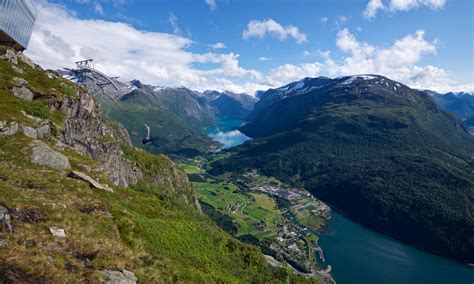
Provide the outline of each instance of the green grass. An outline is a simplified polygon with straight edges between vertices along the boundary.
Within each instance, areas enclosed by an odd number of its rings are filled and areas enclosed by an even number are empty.
[[[9,137],[0,137],[0,204],[9,208],[13,215],[12,222],[15,232],[0,231],[0,238],[8,241],[8,245],[0,250],[0,283],[5,278],[5,270],[10,270],[20,282],[49,283],[100,283],[102,279],[97,272],[104,269],[127,269],[133,271],[142,283],[259,283],[308,282],[281,269],[270,269],[258,248],[241,243],[217,227],[209,218],[197,211],[190,201],[194,194],[184,172],[165,156],[148,154],[134,148],[124,146],[123,150],[127,159],[144,173],[145,179],[129,188],[114,188],[114,193],[91,188],[86,182],[67,177],[68,171],[58,171],[32,164],[30,160],[32,139],[19,134]],[[65,97],[76,99],[75,94],[79,87],[60,78],[52,79],[43,72],[34,70],[20,62],[25,74],[18,74],[5,61],[0,61],[0,120],[28,123],[19,110],[24,110],[33,115],[53,120],[59,127],[63,122],[63,113],[46,110],[48,104]],[[11,79],[16,76],[23,77],[29,81],[29,87],[41,97],[33,102],[23,102],[10,93]],[[70,150],[61,151],[55,147],[55,138],[45,141],[55,150],[68,156],[73,170],[83,171],[80,164],[93,168],[100,167],[94,160]],[[63,228],[68,236],[63,239],[54,238],[47,227]],[[106,171],[94,171],[88,175],[104,183]],[[21,214],[17,212],[41,217],[30,223],[20,218]],[[237,189],[231,185],[229,191]]]
[[[240,243],[222,231],[207,218],[183,201],[179,189],[163,193],[162,186],[143,182],[128,189],[116,188],[114,193],[91,189],[86,183],[67,177],[61,172],[33,165],[28,160],[30,139],[19,135],[12,137],[0,138],[0,180],[0,204],[13,208],[32,208],[47,216],[46,220],[31,224],[21,222],[14,218],[15,234],[0,232],[0,237],[9,241],[9,246],[2,251],[1,263],[9,263],[17,271],[21,271],[31,279],[46,279],[63,282],[73,282],[79,278],[98,283],[97,269],[131,269],[143,283],[158,282],[230,283],[247,282],[257,278],[264,282],[274,277],[257,248]],[[50,226],[66,229],[67,238],[63,240],[54,239],[48,231]],[[90,213],[82,213],[79,208],[102,208]],[[92,259],[85,261],[80,255],[94,255]],[[73,266],[75,272],[67,271]]]
[[[181,168],[188,174],[196,174],[201,173],[201,169],[198,166],[194,165],[187,164],[183,163],[180,163]]]
[[[50,110],[49,105],[54,101],[58,101],[65,97],[70,97],[74,94],[66,94],[62,92],[64,88],[72,88],[72,83],[60,78],[56,79],[51,79],[43,72],[37,72],[24,63],[20,64],[25,71],[25,74],[20,74],[13,69],[10,64],[4,61],[0,61],[0,119],[11,121],[16,121],[27,125],[32,123],[22,115],[20,111],[23,110],[28,114],[45,119],[49,119],[60,127],[65,115],[58,111]],[[28,88],[37,94],[38,98],[34,101],[29,102],[16,97],[12,95],[10,88],[14,77],[22,78],[28,81]],[[81,88],[76,86],[76,91]]]
[[[260,239],[273,237],[276,235],[275,230],[275,224],[281,219],[281,213],[277,208],[274,200],[270,197],[264,194],[251,194],[251,196],[241,193],[237,191],[238,187],[232,183],[216,182],[193,182],[197,194],[202,201],[223,212],[234,220],[238,225],[238,230],[237,235],[243,235],[250,234]],[[245,202],[236,212],[227,212],[228,205],[234,205]],[[266,232],[262,232],[256,225],[263,220],[270,230]]]
[[[205,202],[217,209],[224,210],[227,205],[234,205],[240,202],[244,202],[249,198],[239,193],[234,192],[238,189],[234,184],[230,183],[220,183],[198,182],[193,183],[197,195]]]
[[[258,175],[256,178],[256,181],[260,183],[263,182],[267,181],[269,178],[266,176],[262,175]]]

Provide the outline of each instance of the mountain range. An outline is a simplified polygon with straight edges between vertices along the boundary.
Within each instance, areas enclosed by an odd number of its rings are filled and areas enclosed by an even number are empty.
[[[228,151],[231,155],[213,163],[212,174],[239,172],[257,169],[266,175],[273,176],[309,189],[313,194],[350,218],[368,227],[434,253],[468,263],[473,263],[474,239],[473,195],[474,185],[474,137],[470,135],[462,121],[453,114],[441,109],[428,93],[410,88],[405,85],[382,76],[372,75],[358,75],[332,79],[324,77],[308,78],[260,94],[260,99],[247,117],[248,122],[239,129],[242,133],[255,139]]]
[[[438,93],[430,91],[426,91],[432,95],[439,107],[446,110],[454,112],[457,116],[463,120],[474,116],[474,95],[469,93],[455,93],[451,92],[443,94]]]
[[[164,87],[145,84],[138,80],[122,83],[114,79],[114,83],[124,88],[125,92],[120,93],[110,84],[103,85],[100,78],[92,76],[80,76],[74,75],[74,71],[62,70],[61,74],[66,77],[86,86],[96,94],[96,98],[108,116],[124,125],[129,132],[133,145],[143,148],[152,153],[164,153],[176,157],[192,157],[213,152],[221,145],[206,135],[205,129],[215,123],[218,117],[237,118],[245,117],[253,108],[256,98],[246,94],[238,94],[223,90],[219,90],[200,92],[194,91],[184,87]],[[142,140],[147,136],[146,124],[150,126],[150,133],[151,143],[146,145],[142,144]]]

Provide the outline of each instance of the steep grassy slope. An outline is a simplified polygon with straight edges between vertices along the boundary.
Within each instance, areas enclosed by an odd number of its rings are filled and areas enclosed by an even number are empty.
[[[140,283],[215,283],[284,282],[288,281],[305,282],[306,280],[294,277],[285,270],[273,270],[268,267],[260,251],[255,247],[242,244],[221,230],[197,209],[193,190],[184,173],[166,156],[149,154],[129,146],[123,146],[122,151],[112,153],[98,151],[88,152],[90,146],[114,149],[118,141],[109,133],[106,124],[97,124],[100,119],[95,103],[82,88],[54,75],[31,67],[18,58],[19,63],[3,61],[5,50],[0,50],[0,108],[0,204],[8,209],[14,231],[0,229],[0,283],[73,283],[77,282],[98,283],[105,279],[101,271],[108,270],[120,271],[126,269],[135,273]],[[26,137],[28,126],[36,127],[35,122],[40,118],[48,123],[51,132],[40,140],[58,155],[62,154],[69,159],[70,169],[59,170],[31,163],[32,146],[41,138]],[[130,187],[114,186],[102,155],[111,158],[115,157],[131,168],[136,174],[138,181],[129,180]],[[75,131],[74,124],[85,121],[102,130],[103,136],[85,137],[81,148],[69,139]],[[68,177],[71,170],[83,172],[102,184],[109,184],[115,192],[92,188],[84,181]],[[34,92],[33,101],[21,99],[13,95],[13,86],[22,80],[18,78],[26,79],[22,86]],[[51,227],[64,229],[66,238],[54,237],[49,231]],[[72,103],[80,101],[86,103],[85,107]],[[20,131],[12,131],[14,125],[20,125]],[[62,102],[60,109],[53,107]],[[84,134],[91,130],[84,128]]]
[[[147,283],[160,281],[169,282],[179,281],[190,282],[249,282],[255,279],[268,280],[274,277],[258,249],[240,243],[220,230],[209,220],[184,201],[181,188],[168,188],[156,183],[141,182],[127,189],[117,187],[115,194],[92,189],[85,183],[66,177],[63,173],[32,165],[28,160],[28,139],[19,135],[11,138],[0,138],[1,157],[0,174],[0,204],[8,206],[14,212],[12,224],[16,230],[12,233],[0,232],[0,238],[9,242],[7,246],[1,248],[0,267],[3,279],[8,283],[12,281],[75,281],[82,278],[95,283],[100,277],[99,271],[105,269],[127,269],[133,271],[141,282]],[[152,163],[163,168],[169,168],[171,161],[158,156],[154,157],[135,151],[134,156],[143,156],[138,162]],[[54,238],[48,231],[48,227],[64,228],[68,236],[64,239]],[[94,162],[81,157],[77,160],[72,158],[73,164],[88,162],[93,166]]]
[[[371,80],[336,79],[324,87],[320,86],[305,93],[291,92],[259,112],[255,120],[243,127],[244,133],[254,137],[263,137],[247,143],[232,151],[233,155],[214,164],[214,171],[218,173],[258,167],[264,174],[276,176],[287,181],[301,184],[311,190],[313,194],[347,214],[350,218],[374,229],[438,254],[465,262],[473,263],[474,239],[474,206],[474,139],[466,131],[459,119],[437,108],[433,100],[427,95],[382,77]]]

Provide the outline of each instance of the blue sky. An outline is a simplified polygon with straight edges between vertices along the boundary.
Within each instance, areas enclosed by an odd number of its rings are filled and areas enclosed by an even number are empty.
[[[308,76],[324,75],[332,77],[363,73],[375,73],[387,76],[417,88],[428,88],[440,91],[474,91],[474,1],[468,0],[312,0],[185,0],[166,1],[136,0],[36,0],[40,13],[28,51],[29,55],[47,67],[59,68],[86,57],[94,57],[98,68],[111,75],[119,75],[124,81],[135,78],[154,85],[182,85],[199,90],[219,88],[248,92],[278,86]]]

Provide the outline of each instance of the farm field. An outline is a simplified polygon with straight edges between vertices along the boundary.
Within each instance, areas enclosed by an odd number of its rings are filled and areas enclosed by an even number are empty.
[[[193,182],[197,194],[201,201],[206,203],[228,215],[238,226],[238,230],[237,235],[241,236],[249,234],[261,240],[267,238],[276,237],[277,231],[276,223],[281,222],[281,216],[282,212],[278,209],[274,200],[267,195],[259,193],[249,193],[239,192],[237,186],[232,183],[220,182],[209,180],[206,182]]]

